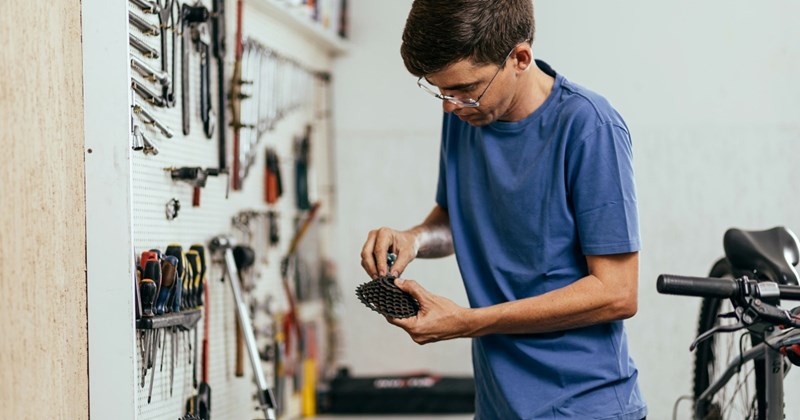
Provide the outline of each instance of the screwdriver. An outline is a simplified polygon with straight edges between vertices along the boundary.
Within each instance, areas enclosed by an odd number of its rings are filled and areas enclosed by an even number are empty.
[[[156,313],[159,315],[166,313],[168,309],[167,306],[168,299],[173,292],[174,294],[174,286],[177,273],[177,259],[173,256],[166,256],[161,260],[162,284],[155,306]]]
[[[192,272],[192,277],[190,280],[190,295],[188,299],[189,305],[193,308],[198,306],[197,297],[197,291],[199,288],[199,280],[201,271],[200,266],[199,255],[196,250],[191,250],[186,253],[186,258],[189,266]]]
[[[205,287],[205,280],[207,268],[205,249],[202,244],[194,244],[190,246],[190,250],[197,252],[199,259],[199,281],[197,293],[197,302],[198,306],[203,306],[203,299]]]
[[[169,244],[165,251],[165,255],[173,257],[177,262],[172,261],[176,268],[176,282],[170,303],[170,308],[172,312],[180,312],[183,304],[182,300],[183,294],[183,280],[185,273],[185,257],[181,245],[177,244]]]

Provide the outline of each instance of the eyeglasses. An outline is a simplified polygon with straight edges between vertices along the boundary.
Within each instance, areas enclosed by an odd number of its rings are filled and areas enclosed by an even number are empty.
[[[507,61],[516,47],[516,45],[506,56],[496,72],[479,96],[475,99],[467,98],[459,98],[455,96],[447,95],[443,95],[435,90],[424,81],[424,76],[420,77],[417,82],[418,86],[431,95],[439,99],[447,101],[460,107],[474,108],[480,106],[480,100],[484,95],[501,70],[503,69]]]

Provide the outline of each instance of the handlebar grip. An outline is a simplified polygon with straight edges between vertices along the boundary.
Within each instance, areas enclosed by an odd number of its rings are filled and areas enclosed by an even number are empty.
[[[729,298],[735,295],[738,291],[739,286],[736,282],[730,279],[699,277],[693,277],[665,274],[661,274],[657,280],[657,290],[659,293],[666,294],[703,297]]]

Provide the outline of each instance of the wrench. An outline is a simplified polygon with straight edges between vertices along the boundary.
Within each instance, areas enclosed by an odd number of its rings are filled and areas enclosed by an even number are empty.
[[[135,49],[142,53],[145,57],[155,59],[159,58],[159,54],[157,50],[154,49],[148,45],[143,41],[130,33],[129,38],[129,44]]]
[[[156,36],[159,34],[159,30],[158,26],[151,24],[144,19],[137,15],[133,13],[129,12],[129,22],[135,27],[141,31],[144,35],[151,36]]]
[[[172,138],[173,134],[171,130],[165,126],[152,116],[146,109],[142,107],[134,101],[134,103],[132,106],[133,112],[141,117],[145,117],[141,119],[145,124],[152,125],[156,127],[168,138]]]
[[[169,74],[163,71],[154,69],[137,57],[131,55],[130,62],[131,68],[137,71],[141,75],[150,81],[157,82],[163,86],[168,86],[172,83]]]

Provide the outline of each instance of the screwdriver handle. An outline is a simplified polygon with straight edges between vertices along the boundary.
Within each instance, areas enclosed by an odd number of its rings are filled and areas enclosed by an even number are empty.
[[[159,292],[155,307],[156,314],[161,315],[167,312],[167,303],[172,290],[175,278],[176,272],[175,264],[173,263],[176,259],[170,256],[165,256],[161,262],[162,283]]]
[[[190,250],[197,252],[198,256],[199,274],[199,281],[197,293],[197,302],[199,306],[203,306],[204,293],[205,287],[205,282],[207,267],[206,257],[205,253],[205,249],[203,245],[199,244],[193,244],[190,248]]]
[[[199,306],[199,303],[197,298],[199,287],[199,282],[201,270],[199,264],[199,256],[196,250],[189,250],[186,255],[187,261],[192,273],[192,277],[190,280],[191,297],[189,299],[189,303],[193,308]]]
[[[172,312],[178,313],[183,307],[183,281],[185,274],[185,258],[181,244],[169,244],[165,251],[165,256],[174,258],[172,261],[176,268],[176,276],[173,285],[173,290],[170,308]]]
[[[184,255],[184,275],[182,281],[183,290],[182,293],[182,302],[181,309],[189,309],[193,307],[192,300],[193,296],[192,285],[193,273],[192,266],[188,263],[188,259]]]
[[[141,282],[139,286],[140,293],[140,297],[142,302],[142,317],[153,317],[154,315],[153,308],[156,296],[157,290],[156,284],[152,279],[144,278]]]

